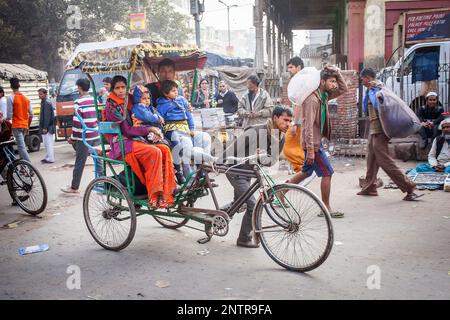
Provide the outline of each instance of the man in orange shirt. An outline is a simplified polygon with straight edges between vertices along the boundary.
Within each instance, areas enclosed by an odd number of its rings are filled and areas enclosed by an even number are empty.
[[[19,92],[20,84],[19,79],[15,78],[10,78],[10,84],[13,94],[8,98],[7,103],[7,120],[10,120],[12,123],[12,132],[16,140],[16,142],[21,159],[31,162],[28,154],[25,142],[25,137],[28,133],[29,128],[33,117],[31,105],[29,99]]]

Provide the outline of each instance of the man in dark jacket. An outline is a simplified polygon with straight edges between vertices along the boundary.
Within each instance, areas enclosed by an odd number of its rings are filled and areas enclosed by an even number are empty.
[[[230,157],[242,158],[257,154],[259,150],[267,154],[260,157],[259,162],[264,165],[271,166],[276,163],[283,148],[284,140],[284,135],[287,131],[292,120],[293,115],[291,110],[282,106],[278,106],[273,109],[272,117],[263,124],[256,125],[246,128],[243,134],[236,138],[232,144],[227,147],[223,155],[223,159]],[[237,240],[237,246],[253,248],[260,246],[252,240],[251,232],[252,230],[252,213],[256,203],[256,198],[253,196],[246,201],[247,208],[242,222],[239,236]],[[251,179],[247,177],[227,174],[227,177],[234,189],[234,202],[251,187]],[[244,164],[238,167],[244,169],[249,169],[250,164]],[[233,204],[231,203],[221,209],[226,210]]]
[[[54,132],[55,118],[54,113],[53,106],[51,102],[48,98],[48,93],[46,89],[42,88],[38,90],[39,97],[41,100],[41,104],[39,124],[40,131],[44,144],[46,150],[46,154],[45,158],[40,161],[47,164],[55,162],[53,145],[54,143]]]
[[[444,117],[442,114],[445,110],[441,107],[439,107],[438,95],[434,92],[431,92],[426,95],[426,105],[421,107],[418,112],[418,116],[422,124],[422,128],[418,131],[421,138],[420,144],[419,144],[422,149],[425,149],[432,140],[439,135],[438,128]]]
[[[218,108],[223,108],[224,113],[227,114],[233,114],[237,113],[239,100],[234,92],[230,91],[225,81],[220,81],[218,86],[219,92],[216,97],[217,105]]]

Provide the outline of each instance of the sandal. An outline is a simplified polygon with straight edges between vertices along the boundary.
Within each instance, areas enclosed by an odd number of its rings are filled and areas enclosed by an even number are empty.
[[[415,201],[419,198],[425,195],[423,194],[419,194],[421,195],[414,193],[409,193],[411,194],[407,194],[403,199],[405,201]]]
[[[331,212],[330,215],[332,218],[342,218],[344,217],[344,213],[337,211],[333,212]],[[318,217],[324,217],[324,215],[325,214],[322,213],[318,214]]]

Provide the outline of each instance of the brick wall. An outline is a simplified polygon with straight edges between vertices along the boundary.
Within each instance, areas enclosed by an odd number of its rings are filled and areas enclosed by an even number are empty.
[[[337,100],[337,108],[330,104],[330,118],[332,130],[331,138],[334,140],[341,138],[346,139],[353,139],[357,137],[358,114],[357,96],[358,88],[358,75],[356,71],[352,70],[344,70],[342,73],[349,89],[349,91],[341,96]]]

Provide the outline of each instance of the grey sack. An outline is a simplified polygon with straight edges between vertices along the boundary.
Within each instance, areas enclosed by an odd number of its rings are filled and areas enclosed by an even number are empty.
[[[379,117],[385,134],[390,138],[405,138],[418,132],[421,127],[420,121],[414,112],[410,109],[406,103],[390,90],[384,87],[375,95],[377,96]]]

